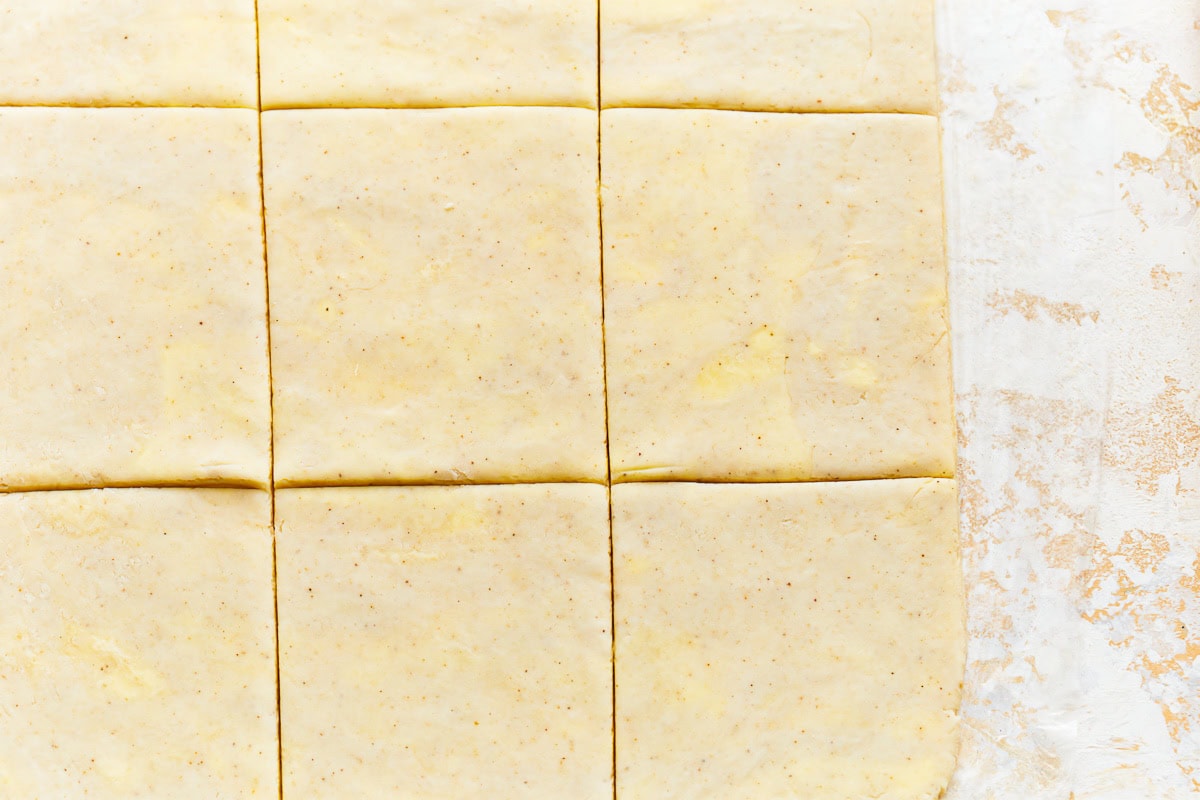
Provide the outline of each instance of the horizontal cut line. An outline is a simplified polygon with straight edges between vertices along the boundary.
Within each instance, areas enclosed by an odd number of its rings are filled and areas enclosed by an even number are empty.
[[[324,105],[293,105],[264,108],[260,111],[254,107],[235,105],[158,104],[43,103],[0,103],[0,110],[9,109],[151,110],[160,109],[203,110],[244,110],[264,114],[291,111],[346,111],[367,110],[390,111],[419,111],[485,109],[573,109],[597,111],[596,105],[568,104],[519,103],[423,105],[366,105],[346,106]],[[600,112],[625,110],[684,111],[712,111],[753,114],[806,115],[882,115],[896,116],[939,117],[936,112],[922,112],[885,109],[859,110],[837,109],[802,109],[734,108],[715,106],[617,105],[601,107]]]
[[[280,111],[302,111],[407,110],[440,110],[505,108],[510,109],[544,109],[571,108],[596,112],[596,105],[568,104],[518,103],[427,105],[404,105],[400,106],[378,105],[339,106],[331,105],[308,105],[282,106],[259,109],[249,106],[227,105],[164,104],[68,103],[10,103],[0,102],[0,109],[35,109],[128,110],[178,109],[193,110],[244,110],[264,114]]]
[[[935,475],[924,474],[918,475],[858,477],[812,479],[719,479],[672,477],[637,479],[614,477],[612,486],[635,484],[680,483],[724,485],[754,485],[773,484],[777,485],[792,484],[802,485],[848,483],[895,480],[954,480],[958,475]]]
[[[614,487],[626,483],[858,483],[864,481],[912,481],[935,480],[953,480],[956,475],[872,475],[864,477],[764,477],[760,480],[755,477],[733,477],[726,479],[719,477],[631,477],[614,476],[612,482]]]
[[[321,481],[289,482],[276,482],[275,491],[297,489],[356,488],[452,487],[459,486],[526,486],[549,485],[594,485],[603,487],[607,484],[603,478],[596,479],[570,479],[507,481],[476,481],[448,480],[444,481],[426,480],[343,481],[331,482]]]
[[[614,479],[612,487],[636,485],[677,484],[747,486],[789,485],[806,486],[895,481],[930,480],[957,480],[957,476],[935,475],[913,475],[908,476],[873,477],[802,480],[769,479],[763,480],[724,480],[702,479],[670,478],[647,480]]]
[[[276,492],[297,489],[378,488],[403,488],[475,486],[595,485],[603,487],[610,485],[603,480],[563,479],[557,480],[503,481],[420,481],[313,482],[276,484]],[[720,480],[683,478],[647,480],[614,480],[610,486],[672,484],[751,486],[776,485],[812,485],[896,481],[927,480],[956,480],[958,476],[934,475],[912,475],[904,476],[826,479],[820,480]]]
[[[602,479],[561,479],[555,480],[505,481],[377,481],[305,482],[276,484],[275,491],[313,489],[364,488],[434,488],[479,486],[484,487],[561,485],[593,485],[603,487],[609,485]],[[250,481],[161,481],[157,482],[115,482],[100,484],[66,484],[0,488],[0,495],[13,494],[105,490],[156,489],[253,490],[267,492],[268,486]],[[957,480],[957,475],[914,475],[906,476],[825,479],[819,480],[728,480],[669,478],[650,480],[614,480],[611,486],[671,484],[750,486],[775,485],[813,485],[910,480]]]
[[[324,105],[305,105],[266,107],[261,110],[262,114],[284,111],[347,111],[366,110],[403,111],[407,110],[416,111],[482,109],[577,109],[596,112],[596,105],[568,104],[521,103],[505,103],[483,104],[476,104],[418,105],[414,104],[397,106],[385,105],[366,105],[346,106]]]
[[[649,105],[616,105],[602,107],[601,112],[625,110],[682,111],[715,111],[733,113],[760,114],[832,116],[842,115],[851,116],[882,115],[891,116],[938,117],[937,112],[921,112],[880,109],[868,110],[822,109],[779,109],[757,108],[733,108],[718,106],[671,106]]]
[[[7,109],[20,109],[24,108],[35,109],[126,110],[180,109],[187,110],[244,110],[258,113],[258,108],[249,106],[229,105],[225,106],[213,105],[179,104],[149,104],[129,103],[125,104],[79,103],[11,103],[0,102],[0,110]]]
[[[268,487],[262,482],[229,480],[199,481],[185,481],[110,482],[103,483],[49,484],[0,488],[0,495],[13,494],[121,489],[215,489],[268,491]]]

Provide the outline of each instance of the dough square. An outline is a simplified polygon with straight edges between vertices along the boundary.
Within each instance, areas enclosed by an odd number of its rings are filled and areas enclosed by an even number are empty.
[[[205,106],[257,108],[255,0],[0,0],[0,105],[165,106]]]
[[[282,490],[276,493],[284,795],[305,798],[550,798],[608,800],[612,797],[611,621],[607,495],[604,486],[574,485],[337,488]]]
[[[933,0],[604,0],[601,4],[601,93],[603,106],[700,107],[749,110],[936,113],[937,95]]]
[[[616,639],[617,795],[625,800],[792,797],[819,800],[875,797],[933,800],[947,784],[955,763],[965,635],[954,482],[935,478],[813,484],[624,484],[612,489]]]
[[[487,0],[361,0],[349,5],[339,0],[259,0],[263,108],[356,107],[426,107],[487,105],[595,106],[597,87],[597,0]]]
[[[578,109],[471,109],[431,110],[332,110],[267,112],[263,117],[274,384],[276,480],[280,485],[396,482],[606,480],[595,112]]]
[[[937,120],[913,115],[800,115],[713,111],[622,109],[602,112],[605,305],[612,470],[614,480],[790,480],[952,476],[955,450],[947,321]]]
[[[270,499],[265,491],[198,489],[109,489],[0,494],[0,607],[0,709],[0,795],[9,798],[170,799],[277,798],[278,767]]]
[[[256,112],[245,109],[0,109],[0,247],[0,488],[186,483],[266,484],[269,475],[270,405],[266,339],[266,311]]]

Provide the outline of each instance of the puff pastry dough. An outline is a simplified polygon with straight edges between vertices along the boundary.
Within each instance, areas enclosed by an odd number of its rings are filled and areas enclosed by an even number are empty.
[[[612,797],[611,766],[612,731],[607,490],[590,484],[492,487],[391,487],[281,490],[276,495],[279,528],[278,571],[285,796],[319,799],[416,797],[559,798],[607,800]]]
[[[280,484],[371,482],[606,480],[595,112],[578,109],[452,109],[267,112],[263,119],[272,320],[276,476]]]
[[[351,107],[420,107],[482,105],[595,106],[597,85],[596,0],[487,0],[358,0],[350,4],[336,0],[259,0],[264,108]]]
[[[618,797],[626,800],[802,797],[811,800],[877,797],[934,800],[947,785],[957,751],[957,719],[965,635],[953,481],[914,479],[816,484],[762,485],[632,484],[613,487],[613,524],[616,601],[616,678]]]
[[[0,310],[0,489],[175,483],[266,484],[269,475],[270,403],[256,112],[248,110],[180,109],[48,109],[0,108]]]
[[[623,106],[724,108],[749,110],[932,113],[936,108],[936,72],[931,0],[625,0],[602,0],[602,96],[605,107]]]
[[[0,707],[5,711],[0,733],[0,796],[8,798],[182,799],[277,798],[277,760],[274,614],[269,495],[261,490],[110,489],[0,495]]]
[[[953,475],[955,441],[951,396],[937,119],[910,115],[804,115],[619,109],[603,111],[605,311],[612,467],[614,480],[809,480]]]
[[[0,105],[175,106],[257,107],[255,0],[0,0]]]

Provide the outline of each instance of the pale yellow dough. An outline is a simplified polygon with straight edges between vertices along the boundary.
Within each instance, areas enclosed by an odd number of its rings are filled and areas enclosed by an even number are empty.
[[[934,800],[946,785],[954,766],[965,637],[954,481],[915,479],[817,484],[759,485],[642,484],[612,488],[616,615],[617,796],[625,800],[764,798]]]
[[[934,118],[906,115],[790,115],[716,111],[621,110],[603,111],[604,258],[611,451],[614,480],[787,480],[952,476],[955,442],[951,400],[937,123]]]
[[[255,0],[0,0],[0,105],[111,105],[257,107]]]
[[[558,798],[610,800],[612,744],[607,490],[591,484],[489,487],[387,487],[283,490],[277,493],[284,796],[310,800],[356,798]]]
[[[892,111],[930,113],[936,110],[936,72],[931,0],[609,0],[600,2],[602,54],[602,101],[605,106],[694,107],[794,111]]]
[[[25,109],[0,109],[0,327],[0,489],[178,482],[217,482],[265,486],[269,471],[269,382],[267,372],[265,283],[259,192],[256,112],[248,110]]]
[[[99,800],[213,800],[217,798],[276,798],[277,790],[274,621],[271,560],[270,501],[266,492],[250,490],[119,489],[0,495],[0,732],[0,797],[26,800],[80,798]]]
[[[595,113],[579,109],[453,109],[447,110],[268,111],[263,118],[271,299],[277,482],[281,484],[371,482],[604,480],[606,476]]]
[[[350,4],[336,0],[259,0],[263,104],[265,108],[341,107],[422,107],[476,105],[566,105],[595,107],[597,86],[596,0],[360,0]]]

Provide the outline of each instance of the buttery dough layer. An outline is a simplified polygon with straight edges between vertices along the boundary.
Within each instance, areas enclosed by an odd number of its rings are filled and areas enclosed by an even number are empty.
[[[336,0],[259,0],[263,108],[312,107],[418,107],[480,105],[596,105],[596,0],[487,0],[363,0],[350,4]]]
[[[934,800],[946,785],[954,766],[965,635],[953,480],[912,479],[818,484],[747,485],[629,484],[613,487],[618,797],[627,800],[761,798]]]
[[[241,490],[120,489],[0,495],[0,709],[0,796],[7,798],[56,798],[212,800],[216,798],[276,798],[277,792],[274,619],[271,561],[270,502],[266,492]]]
[[[302,798],[560,798],[606,800],[612,797],[611,754],[612,735],[608,515],[605,488],[591,485],[362,488],[280,490],[277,494],[278,569],[284,796]]]
[[[259,192],[256,112],[248,110],[156,109],[2,109],[0,117],[0,291],[0,488],[220,481],[264,485],[269,472],[269,383],[267,374],[265,286]]]
[[[711,111],[617,109],[602,112],[606,320],[612,472],[615,480],[805,480],[953,475],[954,455],[937,123],[935,118],[909,115],[801,115]]]
[[[257,108],[255,5],[252,0],[0,0],[0,105],[141,105],[208,106]]]
[[[588,480],[603,482],[606,478],[595,113],[580,109],[474,109],[270,111],[263,116],[266,201],[270,273],[277,481],[281,483]]]
[[[604,106],[698,107],[793,111],[892,111],[930,113],[936,109],[935,52],[931,0],[628,0],[603,0],[600,5],[602,25],[602,97]]]

